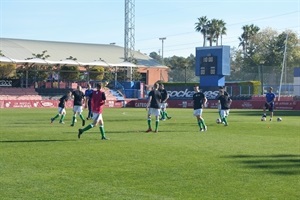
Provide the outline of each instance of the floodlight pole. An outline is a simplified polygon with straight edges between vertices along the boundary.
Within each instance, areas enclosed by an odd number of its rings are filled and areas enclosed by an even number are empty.
[[[164,41],[166,38],[167,37],[163,37],[158,39],[162,41],[162,57],[161,55],[162,59],[162,65],[164,65],[164,55],[163,57],[164,49]]]
[[[283,58],[282,65],[282,69],[280,81],[279,90],[278,101],[280,101],[281,93],[282,82],[284,69],[286,62],[286,54],[287,48],[288,34],[286,34],[285,46]]]
[[[261,87],[261,95],[264,95],[264,82],[263,73],[263,69],[264,61],[261,61],[259,66],[260,68],[259,73],[260,71],[260,75]]]

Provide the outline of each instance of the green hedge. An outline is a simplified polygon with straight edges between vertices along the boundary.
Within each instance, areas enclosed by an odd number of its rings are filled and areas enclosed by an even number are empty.
[[[248,91],[250,95],[257,95],[261,94],[261,82],[259,81],[240,81],[238,82],[229,82],[224,84],[228,87],[232,87],[232,95],[238,95],[241,93],[248,94]],[[166,82],[159,82],[162,83],[166,86],[188,86],[192,87],[195,85],[199,85],[199,83],[193,82],[195,83],[189,82],[190,83],[178,82],[174,83]],[[249,90],[249,85],[250,87],[250,93]],[[201,84],[200,87],[201,89]]]

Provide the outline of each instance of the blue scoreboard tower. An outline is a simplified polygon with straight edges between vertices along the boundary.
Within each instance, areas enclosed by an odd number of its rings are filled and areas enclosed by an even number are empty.
[[[225,86],[225,77],[226,75],[230,75],[230,46],[215,46],[213,47],[196,47],[196,63],[195,72],[196,76],[200,76],[200,87],[203,88],[214,88],[218,86]]]

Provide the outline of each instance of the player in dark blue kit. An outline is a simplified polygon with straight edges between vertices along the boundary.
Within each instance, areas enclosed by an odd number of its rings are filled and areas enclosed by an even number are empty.
[[[88,113],[87,120],[92,119],[92,113],[91,104],[91,100],[90,96],[93,92],[93,89],[91,88],[91,84],[86,85],[89,87],[85,90],[85,95],[87,102]]]
[[[272,121],[272,119],[274,112],[274,103],[276,96],[273,92],[273,88],[271,87],[270,87],[267,94],[266,95],[266,100],[264,105],[263,110],[264,113],[262,117],[265,118],[267,117],[266,113],[266,109],[268,109],[270,113],[270,121]]]
[[[194,86],[194,89],[195,93],[193,95],[194,111],[194,115],[197,119],[198,126],[200,127],[200,131],[207,131],[207,127],[205,123],[204,118],[202,116],[204,105],[206,105],[207,99],[204,93],[200,92],[199,87],[200,86]]]
[[[60,116],[61,116],[59,123],[64,124],[64,119],[66,114],[65,105],[65,104],[71,97],[72,92],[70,90],[66,95],[62,96],[59,100],[58,109],[58,113],[55,117],[51,118],[51,122],[52,124],[54,120]]]

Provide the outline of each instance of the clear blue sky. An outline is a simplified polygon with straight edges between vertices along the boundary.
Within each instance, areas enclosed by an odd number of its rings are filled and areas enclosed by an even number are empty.
[[[164,57],[174,56],[172,55],[188,57],[191,53],[195,55],[195,47],[202,46],[203,42],[202,35],[194,30],[198,17],[205,16],[209,19],[221,19],[225,21],[227,29],[227,35],[223,36],[223,45],[228,45],[237,47],[239,43],[238,37],[242,34],[241,26],[253,24],[263,29],[270,27],[279,32],[290,29],[296,32],[300,37],[300,0],[187,0],[135,0],[135,49],[147,54],[154,51],[158,53],[161,49],[162,45],[160,37],[164,37],[168,38],[164,42]],[[120,46],[124,46],[124,15],[125,0],[0,0],[0,37],[9,38],[74,42],[85,43],[108,44],[114,42]]]

